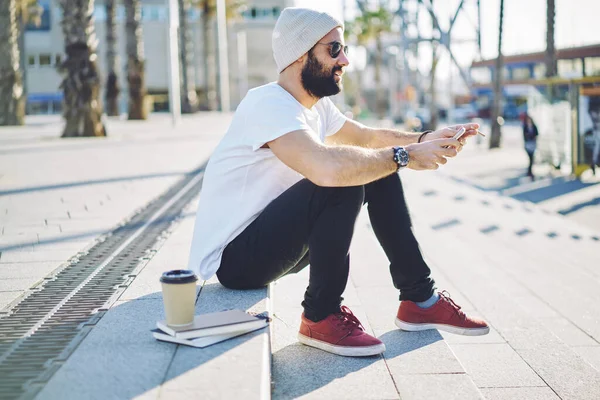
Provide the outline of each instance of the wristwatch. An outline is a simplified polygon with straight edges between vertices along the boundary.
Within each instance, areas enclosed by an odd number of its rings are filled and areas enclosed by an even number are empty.
[[[393,159],[397,164],[398,166],[398,170],[399,170],[406,167],[409,163],[409,155],[407,151],[404,147],[393,147],[394,154]]]

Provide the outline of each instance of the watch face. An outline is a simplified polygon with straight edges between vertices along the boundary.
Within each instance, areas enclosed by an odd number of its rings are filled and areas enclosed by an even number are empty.
[[[409,156],[407,151],[403,148],[400,149],[399,154],[400,163],[403,167],[404,166],[408,165],[409,161]]]
[[[409,161],[409,155],[405,148],[401,147],[398,147],[393,150],[395,150],[394,159],[400,168],[405,167],[408,165]]]

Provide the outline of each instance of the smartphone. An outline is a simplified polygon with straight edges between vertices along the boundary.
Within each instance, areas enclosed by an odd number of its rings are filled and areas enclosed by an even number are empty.
[[[462,126],[452,138],[458,140],[466,131],[467,130],[463,127]]]

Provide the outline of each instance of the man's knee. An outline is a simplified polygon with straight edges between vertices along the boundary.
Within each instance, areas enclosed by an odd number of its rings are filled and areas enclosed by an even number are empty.
[[[260,282],[254,282],[246,277],[229,277],[217,271],[217,277],[221,285],[229,289],[238,290],[247,290],[260,289],[268,286],[268,283]]]

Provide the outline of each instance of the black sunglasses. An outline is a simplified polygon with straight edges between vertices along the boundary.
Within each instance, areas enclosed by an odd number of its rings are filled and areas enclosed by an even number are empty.
[[[340,42],[336,41],[328,43],[323,43],[319,42],[316,44],[326,45],[330,46],[329,49],[329,53],[332,58],[337,58],[342,50],[343,50],[344,54],[348,56],[348,46],[344,45]]]

